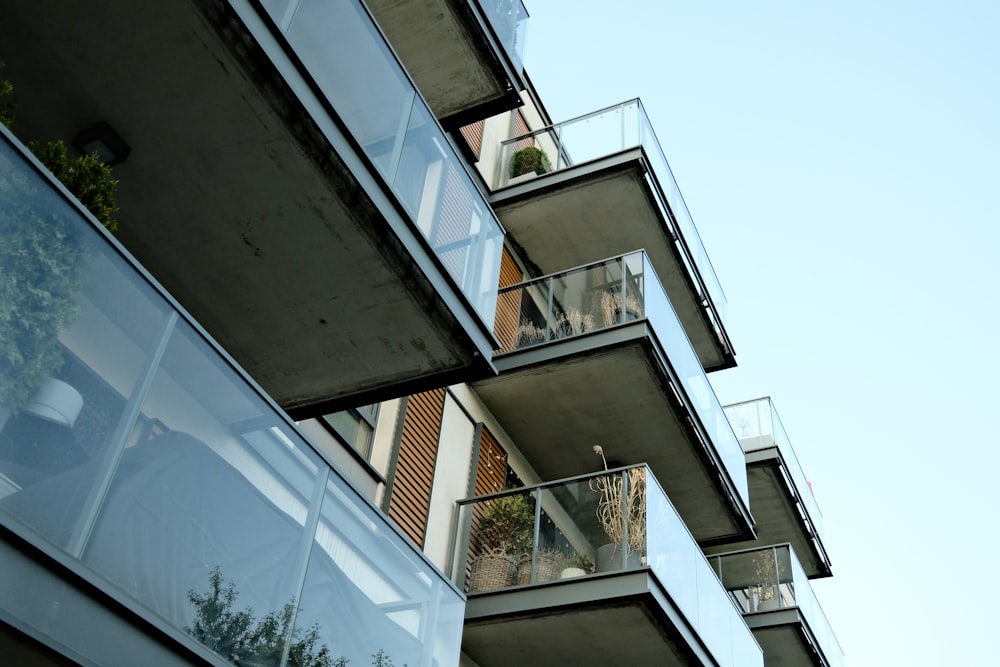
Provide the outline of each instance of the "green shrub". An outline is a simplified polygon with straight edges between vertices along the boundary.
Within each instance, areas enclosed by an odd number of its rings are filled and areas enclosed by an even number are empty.
[[[534,173],[543,174],[551,171],[552,167],[549,159],[546,153],[542,150],[536,147],[527,147],[514,153],[511,162],[511,176],[515,177],[530,173]]]

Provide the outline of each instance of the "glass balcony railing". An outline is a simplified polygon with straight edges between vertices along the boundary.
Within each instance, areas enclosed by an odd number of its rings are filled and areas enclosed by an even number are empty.
[[[759,647],[690,533],[647,466],[641,465],[459,501],[454,580],[471,594],[545,582],[574,581],[587,577],[649,568],[720,665],[759,666],[763,664]]]
[[[493,29],[501,46],[505,49],[518,73],[523,72],[523,59],[527,28],[529,16],[526,8],[521,0],[478,0],[478,3]]]
[[[724,411],[744,451],[748,453],[757,450],[776,447],[784,459],[792,482],[817,533],[822,533],[823,516],[791,443],[770,398],[758,399],[725,406]]]
[[[701,297],[711,300],[722,324],[725,324],[726,297],[675,178],[639,99],[628,101],[501,142],[501,168],[498,172],[496,187],[510,185],[512,178],[531,173],[541,174],[560,170],[636,147],[642,147],[655,177],[650,183],[662,198],[660,203],[665,219],[674,221],[696,283],[708,292]]]
[[[464,604],[461,594],[317,453],[294,426],[109,238],[51,183],[5,132],[0,132],[0,424],[0,523],[31,541],[53,545],[76,561],[80,573],[113,596],[139,601],[153,623],[179,628],[229,661],[255,665],[368,663],[378,653],[398,664],[454,665],[458,663]]]
[[[709,557],[709,561],[732,598],[746,614],[755,614],[789,608],[798,608],[830,667],[842,667],[844,662],[842,649],[791,546],[784,544],[753,550],[743,551]]]
[[[360,0],[329,2],[325,0],[270,0],[263,2],[272,19],[324,95],[380,175],[384,178],[435,254],[487,326],[492,327],[504,231],[428,107]]]
[[[695,411],[745,504],[750,506],[744,455],[701,364],[644,251],[630,254],[504,288],[499,291],[495,333],[502,344],[501,354],[553,341],[577,336],[642,319],[648,320]]]

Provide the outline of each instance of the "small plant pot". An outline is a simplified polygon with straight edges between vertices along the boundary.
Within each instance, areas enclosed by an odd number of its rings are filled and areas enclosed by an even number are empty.
[[[576,567],[570,567],[562,570],[560,575],[560,579],[566,579],[580,577],[584,576],[587,573],[584,569]]]
[[[515,584],[517,573],[517,564],[511,556],[501,552],[492,552],[481,555],[474,560],[471,567],[469,592],[493,590],[507,588]]]
[[[598,548],[596,555],[596,572],[602,572],[613,571],[622,569],[622,545],[615,543],[609,543]],[[628,553],[626,564],[627,569],[633,569],[642,567],[642,557],[640,552],[636,550],[632,550]]]

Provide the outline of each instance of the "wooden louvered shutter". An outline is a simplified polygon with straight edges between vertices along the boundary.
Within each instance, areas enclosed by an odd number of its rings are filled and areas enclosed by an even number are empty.
[[[445,389],[441,388],[410,396],[407,400],[398,455],[392,478],[388,515],[418,546],[423,547],[427,523],[436,458],[441,428],[445,394]]]
[[[506,479],[507,461],[507,453],[488,429],[483,426],[480,442],[480,449],[476,472],[474,492],[476,496],[485,495],[503,490]]]
[[[527,134],[531,131],[523,115],[519,110],[514,113],[512,137],[518,137]],[[527,138],[514,144],[513,151],[517,151],[535,145],[534,138]]]
[[[481,430],[479,453],[476,468],[474,487],[474,496],[486,495],[503,490],[506,482],[507,464],[507,453],[488,429],[484,425]],[[473,506],[472,531],[469,555],[469,559],[466,564],[466,577],[471,576],[471,565],[476,556],[482,553],[483,549],[476,536],[476,529],[489,503],[490,502],[477,503]]]
[[[485,120],[480,120],[470,125],[460,128],[460,133],[469,147],[477,161],[480,157],[485,124]]]
[[[501,344],[501,350],[506,351],[513,348],[518,324],[520,304],[520,290],[514,290],[499,295],[496,310],[494,332]],[[499,287],[509,286],[521,282],[523,274],[505,246],[502,253],[500,270]]]

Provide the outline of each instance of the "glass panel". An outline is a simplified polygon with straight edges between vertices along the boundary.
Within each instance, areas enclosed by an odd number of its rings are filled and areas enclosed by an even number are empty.
[[[329,92],[336,91],[336,108],[338,114],[384,177],[391,181],[394,174],[394,151],[397,137],[409,117],[414,92],[402,72],[397,68],[381,36],[365,11],[356,2],[328,2],[324,0],[301,0],[286,36],[321,89]],[[273,20],[280,22],[282,17],[272,13]]]
[[[40,537],[55,543],[93,572],[115,583],[104,587],[113,597],[137,599],[154,624],[179,627],[232,663],[277,666],[285,656],[300,665],[330,656],[316,619],[347,613],[362,615],[362,605],[345,611],[323,578],[333,563],[341,574],[338,592],[359,588],[385,619],[377,646],[360,641],[342,650],[364,664],[384,647],[384,656],[422,656],[421,664],[457,664],[463,611],[461,596],[386,520],[338,477],[327,486],[331,471],[280,412],[272,407],[115,249],[114,242],[103,236],[25,161],[0,131],[0,311],[33,325],[23,331],[0,328],[0,343],[10,349],[52,351],[54,361],[26,364],[6,354],[0,371],[5,407],[0,438],[0,522],[28,538]],[[335,523],[343,535],[351,534],[353,554],[363,551],[377,579],[361,568],[347,569],[346,546],[329,538]],[[35,371],[37,365],[60,380],[55,384]],[[373,593],[393,585],[397,597]],[[9,327],[10,317],[0,317],[0,327]],[[307,578],[306,599],[298,597]],[[321,542],[323,553],[309,554]]]
[[[517,152],[528,147],[534,147],[545,152],[555,171],[614,154],[641,145],[652,169],[654,186],[663,196],[662,206],[664,213],[669,209],[678,227],[678,235],[688,255],[689,268],[696,285],[702,285],[719,315],[718,329],[725,325],[726,298],[703,243],[660,145],[640,101],[635,99],[501,142],[501,163],[506,167],[499,170],[495,186],[499,188],[511,184],[511,179],[519,175],[514,168]]]
[[[297,602],[296,562],[319,461],[261,401],[232,382],[230,372],[186,324],[180,324],[170,341],[142,407],[142,414],[156,421],[160,431],[153,436],[133,435],[134,446],[126,448],[81,559],[178,627],[183,628],[225,657],[254,655],[259,664],[277,664],[283,648],[282,634],[276,630],[254,637],[256,631],[288,623],[286,605],[293,610]],[[245,613],[250,627],[229,617],[236,612]]]
[[[677,375],[686,394],[729,476],[745,505],[749,508],[749,495],[744,452],[740,446],[700,362],[648,260],[643,253],[646,278],[645,289],[647,315],[653,323],[657,337]]]
[[[311,552],[300,605],[296,619],[294,641],[316,653],[325,649],[332,664],[458,665],[460,639],[464,606],[457,596],[443,597],[443,583],[424,562],[405,549],[371,509],[351,502],[343,482],[332,478],[327,486],[322,511]],[[381,654],[383,662],[373,662]]]
[[[0,509],[29,525],[49,540],[65,548],[79,525],[79,509],[93,486],[106,475],[114,455],[135,419],[135,431],[154,430],[158,427],[148,415],[131,415],[127,408],[158,345],[167,312],[162,300],[142,281],[135,280],[68,203],[22,163],[5,142],[0,149],[0,303]]]
[[[459,541],[452,575],[470,594],[546,582],[566,582],[593,575],[611,575],[620,571],[649,567],[721,665],[734,665],[734,641],[740,642],[742,664],[762,666],[760,648],[753,648],[749,658],[744,653],[755,641],[698,546],[659,485],[644,465],[460,501],[459,506]]]
[[[420,97],[363,6],[357,2],[327,2],[323,0],[301,0],[286,31],[285,36],[340,117],[389,185],[436,255],[487,326],[493,326],[503,235],[502,228],[424,101]],[[270,15],[279,26],[283,26],[284,16],[276,9]]]
[[[519,0],[479,0],[479,4],[494,30],[499,43],[506,50],[514,65],[515,70],[519,72],[523,70],[523,60],[528,14],[524,4]]]

